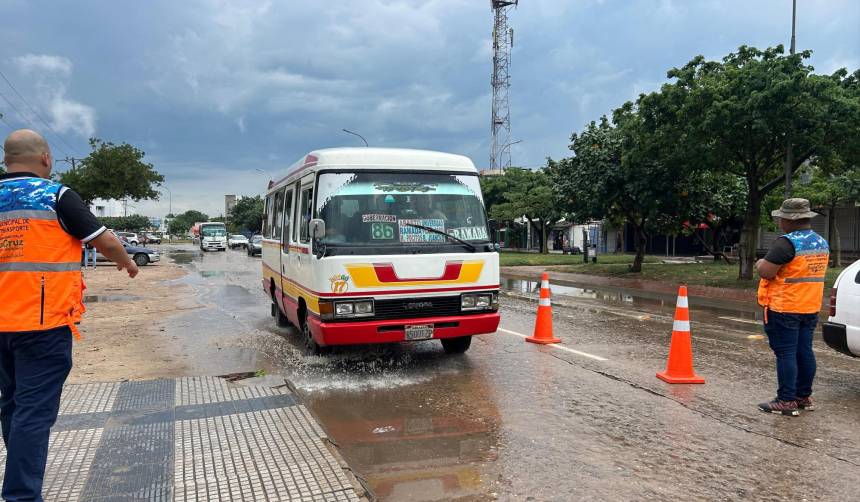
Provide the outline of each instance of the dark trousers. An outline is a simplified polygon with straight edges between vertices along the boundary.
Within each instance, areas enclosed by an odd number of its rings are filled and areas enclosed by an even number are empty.
[[[42,501],[41,492],[46,465],[50,430],[57,418],[62,388],[72,366],[72,334],[67,326],[46,331],[26,333],[0,333],[0,422],[7,453],[5,472],[2,488],[2,498],[7,501]]]
[[[776,357],[778,384],[777,398],[781,400],[793,400],[797,398],[807,397],[812,394],[812,385],[816,370],[816,362],[812,347],[813,334],[818,321],[818,314],[791,314],[769,311],[767,315],[768,321],[764,326],[770,345]]]

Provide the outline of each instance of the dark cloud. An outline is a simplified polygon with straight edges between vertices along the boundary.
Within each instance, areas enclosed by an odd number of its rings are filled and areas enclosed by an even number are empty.
[[[173,209],[199,208],[217,214],[225,193],[252,193],[264,190],[266,177],[255,169],[277,172],[311,148],[358,144],[358,139],[340,132],[344,127],[360,131],[373,145],[438,149],[466,154],[482,167],[489,161],[490,49],[491,12],[488,1],[442,0],[335,0],[323,2],[275,2],[208,0],[128,2],[82,1],[71,3],[17,0],[0,5],[0,16],[6,19],[0,66],[29,101],[57,126],[57,130],[79,155],[88,151],[84,133],[89,122],[99,138],[136,143],[165,175],[173,193]],[[789,42],[790,4],[787,0],[604,1],[524,0],[510,18],[515,30],[511,96],[514,139],[524,140],[513,147],[513,160],[518,165],[539,166],[547,156],[564,157],[570,133],[642,92],[656,89],[665,79],[666,70],[700,54],[717,59],[742,44],[765,46]],[[804,0],[799,7],[798,47],[814,49],[814,65],[825,73],[842,66],[860,67],[860,3],[850,0]],[[27,124],[0,100],[0,109],[15,126]],[[166,205],[143,202],[137,207],[153,214],[166,213]],[[15,98],[2,81],[0,93]],[[69,146],[49,137],[56,148]]]

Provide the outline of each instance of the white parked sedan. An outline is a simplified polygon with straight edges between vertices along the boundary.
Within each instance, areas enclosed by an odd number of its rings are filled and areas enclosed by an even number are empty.
[[[840,352],[856,357],[860,357],[860,259],[843,271],[835,281],[830,300],[830,311],[828,321],[823,324],[823,338],[830,347]]]
[[[246,247],[249,241],[248,238],[243,235],[235,234],[237,235],[230,235],[228,238],[228,245],[232,250],[238,247],[242,248]]]

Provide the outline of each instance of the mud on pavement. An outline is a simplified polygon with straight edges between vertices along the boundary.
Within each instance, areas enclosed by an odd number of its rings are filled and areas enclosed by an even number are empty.
[[[165,333],[172,316],[199,307],[192,294],[190,286],[176,282],[188,273],[179,265],[165,261],[154,265],[143,267],[136,278],[131,279],[124,273],[118,272],[112,264],[101,264],[95,269],[89,268],[84,271],[84,278],[87,288],[84,293],[84,301],[87,311],[80,326],[82,340],[74,345],[74,365],[68,383],[79,383],[176,377],[185,374],[187,366],[182,355],[171,346],[171,335]]]

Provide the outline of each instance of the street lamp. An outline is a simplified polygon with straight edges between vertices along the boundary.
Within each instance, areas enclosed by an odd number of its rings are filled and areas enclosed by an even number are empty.
[[[786,140],[786,147],[784,163],[785,181],[785,199],[792,197],[792,182],[794,163],[792,137],[788,134]],[[795,55],[795,45],[796,39],[795,35],[796,31],[796,0],[793,0],[792,4],[792,24],[790,48],[790,54]]]
[[[344,128],[342,131],[349,134],[357,136],[364,142],[366,148],[369,146],[368,143],[365,138],[361,135],[357,133]]]
[[[172,193],[169,188],[165,185],[161,185],[163,189],[167,190],[169,197],[169,209],[168,214],[172,214]]]

